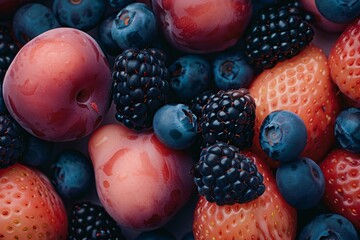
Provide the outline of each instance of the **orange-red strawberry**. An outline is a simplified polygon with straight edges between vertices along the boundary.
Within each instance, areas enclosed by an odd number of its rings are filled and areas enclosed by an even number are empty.
[[[360,154],[355,154],[339,148],[331,151],[320,164],[322,170],[325,178],[326,183],[325,192],[323,197],[323,201],[325,204],[331,211],[342,215],[352,222],[355,227],[360,231]]]
[[[50,182],[45,176],[36,170],[33,170],[20,164],[16,164],[5,169],[0,169],[0,239],[40,239],[55,240],[66,239],[67,233],[67,216],[65,208],[62,201],[55,191]]]
[[[283,239],[281,240],[295,239],[297,227],[297,214],[296,210],[286,203],[277,188],[274,176],[264,161],[251,152],[243,152],[254,161],[259,171],[264,177],[264,182],[266,189],[263,195],[250,202],[242,204],[237,203],[233,205],[228,205],[220,206],[215,203],[208,202],[204,197],[200,197],[195,209],[193,225],[193,231],[195,240],[207,240],[211,239],[222,240],[244,239],[249,240],[253,239],[274,240]]]
[[[305,123],[307,130],[307,143],[302,155],[310,158],[318,162],[325,156],[335,142],[334,131],[334,126],[336,117],[339,112],[339,103],[337,95],[337,89],[330,77],[329,69],[326,56],[320,48],[313,46],[309,46],[296,56],[288,60],[277,64],[274,68],[263,71],[260,75],[255,78],[249,88],[251,96],[255,99],[256,106],[255,135],[253,143],[253,147],[254,151],[264,153],[261,149],[259,141],[259,135],[260,127],[263,121],[268,114],[275,110],[286,110],[291,111],[299,115]],[[272,167],[276,166],[273,161],[267,161]]]
[[[341,92],[354,101],[358,104],[360,104],[360,18],[359,18],[348,26],[339,37],[331,49],[329,56],[329,65],[332,79],[336,84],[339,88]]]

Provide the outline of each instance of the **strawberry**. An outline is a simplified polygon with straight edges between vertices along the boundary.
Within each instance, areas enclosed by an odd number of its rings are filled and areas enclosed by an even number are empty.
[[[358,18],[343,31],[341,35],[340,35],[331,49],[329,56],[329,65],[332,79],[336,84],[339,88],[341,92],[356,103],[360,105],[360,18]]]
[[[288,60],[277,64],[274,68],[265,70],[255,78],[249,88],[250,94],[255,100],[256,106],[255,133],[253,144],[253,150],[260,153],[265,156],[260,146],[259,139],[260,126],[267,115],[275,110],[286,110],[291,111],[299,115],[304,122],[307,130],[307,143],[301,155],[308,157],[318,163],[328,152],[335,142],[335,137],[333,131],[336,116],[340,111],[336,85],[331,80],[326,56],[321,49],[312,45],[308,47],[296,56]],[[271,167],[276,167],[275,161],[271,161],[266,158]]]
[[[355,227],[360,231],[360,154],[356,154],[340,148],[331,151],[320,164],[320,166],[323,172],[326,182],[325,192],[323,197],[323,201],[329,210],[339,214],[345,217],[352,222]]]
[[[220,206],[215,203],[208,202],[204,197],[200,197],[195,208],[193,227],[194,236],[196,240],[221,239],[227,240],[234,239],[280,239],[284,240],[289,239],[295,239],[297,224],[297,214],[296,210],[286,203],[277,188],[274,176],[265,162],[252,152],[242,152],[252,159],[256,165],[259,171],[264,177],[264,182],[266,189],[262,195],[253,201],[241,204],[237,203],[233,205],[228,205]]]
[[[18,163],[10,167],[4,169],[0,169],[0,239],[66,239],[67,233],[67,214],[63,203],[55,191],[50,182],[43,174]]]

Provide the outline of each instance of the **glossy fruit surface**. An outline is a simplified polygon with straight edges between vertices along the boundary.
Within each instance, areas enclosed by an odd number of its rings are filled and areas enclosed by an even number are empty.
[[[127,240],[122,234],[122,230],[106,211],[102,206],[92,203],[88,201],[82,201],[80,202],[74,203],[71,207],[69,214],[69,221],[68,240],[88,239],[103,240]]]
[[[316,6],[321,14],[327,19],[333,22],[338,23],[349,23],[356,19],[360,14],[360,1],[356,0],[315,0]]]
[[[209,61],[205,58],[199,55],[186,55],[177,59],[168,67],[169,71],[170,78],[169,82],[172,90],[175,94],[178,100],[182,102],[187,102],[193,98],[197,96],[208,88],[211,83],[211,69]]]
[[[58,154],[55,161],[51,166],[51,170],[52,174],[50,178],[55,188],[62,198],[70,200],[76,200],[80,199],[84,197],[89,193],[92,186],[94,182],[94,177],[93,168],[91,162],[84,154],[80,152],[75,150],[67,149]]]
[[[32,135],[28,134],[26,138],[26,144],[27,142],[26,148],[25,148],[23,157],[20,160],[21,163],[28,166],[36,167],[41,168],[45,168],[51,165],[52,161],[51,157],[55,146],[56,145],[52,142],[43,140]]]
[[[48,179],[41,173],[37,171],[19,164],[13,166],[5,169],[0,169],[0,235],[5,239],[66,239],[68,222],[66,210],[62,201]]]
[[[91,36],[80,30],[68,28],[57,28],[45,32],[28,42],[19,52],[11,64],[4,79],[3,88],[4,101],[9,111],[19,124],[30,133],[42,139],[52,141],[68,141],[78,139],[90,134],[102,121],[109,108],[111,84],[111,75],[108,63],[101,49]]]
[[[254,76],[254,72],[252,67],[245,61],[245,57],[243,51],[226,51],[216,55],[215,59],[213,60],[212,67],[214,79],[215,84],[218,89],[226,90],[240,88],[247,88],[250,84]]]
[[[336,117],[339,112],[339,106],[337,94],[337,90],[331,80],[326,56],[320,48],[311,45],[298,55],[289,60],[278,64],[273,69],[263,71],[252,83],[249,88],[249,92],[255,100],[256,105],[255,132],[255,136],[259,136],[260,126],[267,115],[271,112],[277,110],[286,110],[291,111],[299,115],[304,122],[307,130],[307,143],[302,155],[310,158],[317,162],[321,160],[335,143],[335,137],[333,131]],[[256,151],[262,152],[258,138],[254,138],[253,144]],[[269,161],[270,166],[274,166],[274,162]]]
[[[151,8],[145,4],[141,3],[132,3],[124,7],[120,11],[114,19],[111,31],[112,37],[116,42],[120,48],[125,49],[133,47],[143,48],[151,45],[154,40],[157,33],[157,23],[156,18]]]
[[[358,239],[358,236],[356,230],[351,222],[347,219],[341,215],[335,214],[329,213],[331,214],[322,214],[316,217],[302,230],[300,235],[299,240],[311,240],[330,239],[343,240],[354,239]]]
[[[313,24],[319,28],[327,32],[332,33],[340,33],[345,29],[346,25],[346,24],[335,23],[325,18],[319,11],[316,5],[315,0],[300,0],[301,7],[305,10],[312,14],[314,20]]]
[[[342,93],[355,102],[355,103],[360,104],[360,53],[359,55],[360,47],[360,17],[354,21],[343,31],[334,44],[329,54],[329,65],[331,73],[331,77]]]
[[[334,149],[328,154],[320,164],[320,166],[325,176],[326,186],[323,201],[330,211],[337,213],[347,218],[358,229],[360,229],[360,197],[359,199],[360,191],[359,185],[360,177],[360,154],[351,153],[343,149]]]
[[[276,240],[280,239],[287,240],[295,239],[297,224],[297,214],[294,208],[287,204],[278,190],[272,173],[264,161],[253,153],[249,152],[243,152],[253,160],[261,174],[264,176],[264,183],[266,187],[264,194],[252,202],[241,204],[236,204],[229,206],[218,206],[217,204],[208,202],[204,197],[200,197],[197,203],[194,214],[193,227],[194,238],[197,240],[220,239],[267,239]]]
[[[105,11],[105,0],[53,0],[52,10],[61,25],[65,27],[70,27],[86,31],[91,29],[95,27],[100,21]]]
[[[174,105],[167,104],[157,110],[154,116],[153,128],[155,136],[166,146],[172,149],[185,149],[191,146],[195,141],[198,135],[198,131],[197,118],[186,105],[182,104],[178,104]]]
[[[116,8],[120,8],[120,9],[124,7],[129,4],[134,2],[134,0],[108,0],[110,6]]]
[[[252,2],[249,0],[223,0],[220,5],[217,0],[184,0],[180,1],[172,0],[152,0],[152,4],[154,11],[158,18],[163,32],[172,46],[180,50],[191,53],[203,53],[220,51],[234,45],[241,37],[250,20],[252,13]]]
[[[32,39],[37,36],[44,32],[54,28],[61,27],[54,15],[51,9],[42,4],[38,3],[30,3],[25,5],[24,5],[17,10],[14,16],[13,21],[13,30],[16,38],[21,44],[25,44]]]
[[[106,53],[110,54],[112,56],[117,56],[121,51],[121,49],[113,38],[111,34],[111,31],[114,19],[115,19],[117,14],[113,13],[103,18],[99,26],[98,31],[99,40],[102,45],[105,49]]]
[[[291,162],[286,163],[282,163],[279,167],[276,172],[276,183],[282,195],[287,202],[294,207],[298,209],[308,209],[316,205],[321,199],[324,193],[325,187],[325,181],[324,176],[319,166],[312,160],[308,158],[303,157],[298,159]]]
[[[284,110],[278,110],[272,112],[266,117],[261,125],[260,130],[260,144],[263,151],[271,158],[275,160],[279,160],[281,162],[287,162],[292,161],[299,157],[301,153],[304,149],[306,144],[307,134],[306,127],[302,119],[296,114],[292,112]]]
[[[339,143],[341,147],[351,152],[360,153],[360,108],[347,108],[340,112],[336,119],[335,126],[335,130],[334,128],[336,138]]]
[[[118,124],[111,124],[101,127],[93,133],[89,141],[88,147],[95,171],[96,183],[97,191],[102,204],[110,215],[122,226],[143,231],[155,229],[160,227],[167,223],[174,214],[180,210],[189,199],[194,189],[194,184],[190,173],[193,162],[192,156],[184,152],[171,150],[159,142],[154,134],[150,132],[146,133],[137,133]]]

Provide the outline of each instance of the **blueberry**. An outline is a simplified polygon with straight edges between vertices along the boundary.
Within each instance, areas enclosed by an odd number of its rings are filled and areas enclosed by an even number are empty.
[[[326,240],[324,239],[333,240],[357,240],[358,236],[355,228],[351,222],[343,216],[336,214],[330,213],[325,214],[321,214],[316,217],[309,223],[303,228],[300,234],[299,240]]]
[[[17,10],[14,16],[13,21],[13,31],[16,38],[21,44],[25,44],[29,41],[42,33],[52,29],[60,27],[60,25],[55,17],[53,13],[49,8],[44,5],[37,3],[30,3],[24,5]]]
[[[282,163],[279,167],[276,172],[276,182],[277,186],[283,197],[289,204],[298,209],[306,209],[310,208],[314,206],[319,202],[322,197],[324,193],[325,187],[325,181],[324,176],[319,166],[312,160],[306,157],[302,157],[294,161],[286,163]]]
[[[172,233],[167,230],[163,228],[158,228],[160,229],[151,230],[151,231],[143,232],[135,239],[137,240],[176,240],[176,238]]]
[[[245,61],[244,54],[240,51],[226,51],[216,56],[213,62],[213,72],[215,84],[218,88],[224,90],[235,89],[239,88],[248,87],[253,79],[254,74],[253,70],[249,64]]]
[[[93,28],[100,22],[102,17],[105,12],[105,4],[104,0],[54,0],[53,5],[53,11],[56,17],[61,25],[76,28],[82,30],[89,30]]]
[[[77,200],[83,198],[90,190],[93,185],[94,175],[92,165],[89,159],[82,153],[76,150],[67,149],[69,150],[63,150],[57,157],[55,162],[51,165],[52,174],[50,178],[53,184],[60,195],[65,199],[73,200]]]
[[[271,158],[283,162],[287,162],[292,161],[298,157],[304,149],[306,144],[307,138],[307,132],[306,127],[302,119],[296,114],[292,112],[284,110],[278,110],[270,113],[264,120],[260,128],[260,132],[259,136],[260,142],[261,147],[266,154]]]
[[[183,236],[181,240],[194,240],[194,236],[193,232],[189,232],[187,233]]]
[[[315,0],[315,3],[317,8],[321,14],[322,15],[327,19],[332,22],[339,23],[350,23],[355,20],[359,15],[360,17],[360,1],[358,0]]]
[[[109,0],[109,5],[114,8],[123,8],[127,5],[134,2],[136,0]]]
[[[341,111],[337,117],[335,123],[334,134],[341,147],[349,151],[356,153],[360,153],[360,108],[352,107]]]
[[[98,29],[98,33],[100,45],[104,48],[106,53],[110,54],[112,56],[117,56],[121,51],[122,50],[114,40],[112,37],[111,32],[112,27],[114,19],[115,19],[116,15],[114,12],[102,20]]]
[[[168,147],[174,149],[183,149],[187,148],[192,145],[195,141],[197,136],[197,119],[195,115],[189,110],[188,106],[183,104],[179,104],[173,105],[167,104],[158,109],[154,116],[153,125],[153,129],[156,136],[159,140],[161,142]]]
[[[169,66],[170,80],[170,85],[177,98],[183,102],[189,101],[195,97],[199,95],[206,90],[209,84],[211,77],[211,69],[210,65],[207,60],[202,57],[195,55],[186,55],[179,58]]]
[[[125,49],[132,47],[144,48],[148,46],[152,43],[155,38],[157,34],[157,23],[156,18],[153,12],[146,4],[142,3],[133,3],[128,5],[119,12],[114,20],[111,33],[114,40],[116,41],[120,48]]]
[[[46,167],[51,165],[51,160],[50,155],[51,157],[54,147],[54,143],[52,142],[46,141],[29,134],[27,136],[27,146],[24,153],[23,157],[20,161],[24,164],[30,166],[37,167],[45,169]]]

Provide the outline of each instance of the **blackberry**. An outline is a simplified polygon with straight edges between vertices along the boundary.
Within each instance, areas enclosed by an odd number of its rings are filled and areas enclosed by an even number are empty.
[[[190,101],[189,107],[193,114],[197,115],[197,119],[200,119],[202,115],[202,110],[204,106],[208,103],[210,97],[214,92],[210,90],[209,90],[202,93],[201,94]]]
[[[204,146],[211,145],[219,141],[236,146],[241,149],[243,149],[251,146],[254,134],[255,114],[255,102],[249,93],[248,89],[241,88],[234,90],[221,90],[210,96],[207,104],[203,107],[202,114],[199,125]]]
[[[276,63],[284,61],[296,55],[307,46],[312,40],[314,36],[314,31],[311,26],[309,14],[305,14],[301,10],[298,1],[287,1],[287,4],[277,5],[272,7],[261,9],[258,14],[253,20],[244,36],[245,46],[245,53],[247,62],[253,66],[256,72],[260,72],[265,69],[271,68],[276,65]]]
[[[19,50],[18,46],[12,37],[8,28],[0,25],[0,82],[2,82],[4,78],[6,72],[8,68],[15,56]]]
[[[25,132],[11,116],[10,114],[6,113],[0,115],[0,168],[5,168],[14,164],[22,157],[25,150],[26,141],[25,136],[26,138]]]
[[[251,201],[262,195],[265,191],[265,187],[263,183],[263,176],[258,171],[256,166],[249,157],[240,153],[237,147],[221,142],[218,142],[203,149],[201,153],[199,162],[194,165],[194,180],[199,193],[204,196],[210,202],[214,202],[218,205],[231,205],[237,203],[243,203]]]
[[[130,129],[143,130],[151,127],[154,115],[157,109],[167,103],[170,89],[168,81],[169,77],[168,70],[165,65],[165,56],[162,51],[154,48],[142,49],[132,48],[124,50],[121,54],[116,57],[114,66],[112,92],[114,102],[116,106],[116,119]]]
[[[76,203],[72,208],[71,212],[69,215],[69,225],[68,240],[106,240],[125,240],[125,238],[122,234],[121,228],[117,224],[105,210],[103,207],[94,204],[90,202],[84,202]]]

